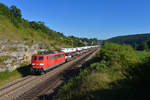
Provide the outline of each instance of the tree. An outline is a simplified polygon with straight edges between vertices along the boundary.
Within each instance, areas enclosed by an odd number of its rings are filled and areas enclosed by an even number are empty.
[[[13,4],[10,8],[11,14],[15,17],[19,19],[21,19],[22,15],[21,12],[22,11],[15,6]]]
[[[10,11],[8,7],[1,3],[0,4],[0,15],[7,16],[5,17],[10,17]]]
[[[149,42],[145,41],[143,42],[138,46],[137,50],[148,50],[149,49],[148,44],[148,43]]]

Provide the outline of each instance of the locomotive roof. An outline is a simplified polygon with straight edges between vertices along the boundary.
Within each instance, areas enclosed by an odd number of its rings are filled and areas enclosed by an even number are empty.
[[[59,50],[52,51],[54,50],[49,50],[51,51],[46,51],[38,52],[39,55],[45,55],[58,53],[63,52]]]

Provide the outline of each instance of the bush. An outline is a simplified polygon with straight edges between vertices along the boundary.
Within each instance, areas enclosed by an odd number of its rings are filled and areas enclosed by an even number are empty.
[[[110,65],[113,66],[118,65],[118,64],[122,66],[123,67],[128,67],[129,65],[133,65],[132,64],[137,62],[138,60],[138,59],[135,55],[133,48],[127,45],[122,45],[111,43],[106,43],[100,51],[99,56],[98,56],[100,60],[104,60],[110,62]]]
[[[131,66],[128,68],[127,68],[125,73],[124,74],[129,81],[130,81],[130,85],[132,86],[134,91],[138,98],[139,100],[139,97],[143,97],[141,98],[146,97],[144,98],[148,97],[147,98],[149,97],[150,98],[149,94],[150,84],[149,86],[150,82],[150,77],[149,79],[150,73],[150,58],[148,58],[144,60],[143,61],[138,63],[133,66]]]
[[[91,64],[91,68],[99,72],[104,72],[108,70],[109,63],[103,60],[100,62],[99,62]]]

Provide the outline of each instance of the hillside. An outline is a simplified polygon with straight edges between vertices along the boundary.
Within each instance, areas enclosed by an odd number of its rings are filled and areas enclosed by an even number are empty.
[[[21,65],[22,64],[26,63],[30,63],[31,59],[31,55],[36,53],[40,50],[46,49],[49,50],[53,50],[62,48],[67,47],[77,47],[89,45],[94,45],[98,43],[98,40],[94,38],[95,39],[80,38],[72,36],[66,36],[59,32],[57,32],[51,29],[44,24],[44,22],[38,21],[39,22],[33,21],[29,21],[23,18],[22,17],[21,10],[19,9],[15,6],[8,7],[1,3],[0,4],[0,71],[4,71],[7,70],[11,71],[15,69]]]
[[[45,26],[44,22],[38,21],[40,22],[31,21],[33,22],[28,21],[21,17],[22,16],[21,13],[20,9],[19,9],[14,6],[12,6],[9,8],[3,4],[0,3],[0,40],[3,39],[12,39],[26,42],[27,43],[35,42],[39,41],[43,42],[46,46],[46,47],[50,49],[55,48],[68,47],[72,46],[72,39],[74,42],[74,46],[81,46],[85,45],[87,41],[81,38],[81,39],[76,37],[74,38],[64,36],[62,33],[54,31],[55,30],[50,29],[46,26]],[[78,40],[82,40],[82,42],[80,41],[75,41]],[[90,41],[92,40],[86,39]],[[60,47],[57,47],[58,46]]]
[[[137,45],[139,45],[143,42],[149,40],[150,40],[150,33],[147,33],[143,34],[139,34],[133,35],[119,36],[111,38],[105,41],[112,42],[122,44],[128,44],[134,47]]]

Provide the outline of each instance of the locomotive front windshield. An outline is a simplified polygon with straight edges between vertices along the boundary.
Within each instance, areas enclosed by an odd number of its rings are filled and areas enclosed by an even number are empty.
[[[43,56],[39,57],[38,61],[39,60],[43,60]]]

